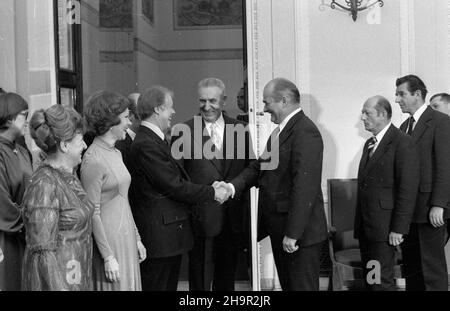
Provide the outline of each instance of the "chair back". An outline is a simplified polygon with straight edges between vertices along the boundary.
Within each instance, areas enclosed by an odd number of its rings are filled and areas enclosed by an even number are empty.
[[[355,248],[359,248],[358,240],[354,239],[353,235],[355,211],[357,206],[357,188],[358,186],[357,179],[328,179],[328,210],[330,230],[332,233],[333,248],[334,252],[346,249]]]

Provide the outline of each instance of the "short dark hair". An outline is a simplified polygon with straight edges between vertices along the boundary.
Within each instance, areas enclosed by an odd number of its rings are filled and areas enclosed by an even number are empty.
[[[411,93],[418,91],[418,90],[421,91],[421,95],[423,100],[425,101],[428,91],[424,83],[418,76],[412,75],[407,75],[396,80],[396,85],[397,87],[405,83],[407,83],[408,91]]]
[[[87,101],[84,108],[84,115],[88,131],[93,133],[97,136],[100,136],[108,132],[111,127],[118,125],[121,121],[119,117],[130,105],[129,100],[124,96],[114,92],[104,91],[100,91],[93,94]]]
[[[47,154],[55,153],[58,149],[58,143],[71,140],[78,134],[83,134],[83,121],[81,116],[72,108],[56,104],[45,110],[43,109],[34,112],[29,124],[30,128],[30,133],[37,146]]]
[[[144,120],[151,116],[155,113],[155,108],[162,106],[166,103],[166,99],[168,95],[173,97],[173,92],[170,90],[162,86],[153,86],[148,89],[139,97],[137,107],[137,112],[141,120]]]
[[[296,85],[292,82],[287,79],[283,78],[275,78],[270,82],[272,86],[272,98],[277,101],[281,101],[282,97],[288,95],[294,102],[295,103],[300,103],[300,93]]]
[[[5,91],[4,90],[4,89],[0,87],[0,94],[4,94],[7,92]]]
[[[8,129],[8,121],[14,120],[21,111],[28,110],[28,103],[19,95],[15,93],[4,93],[0,95],[0,130],[4,130]]]
[[[432,99],[439,98],[449,104],[450,104],[450,94],[446,93],[439,93],[434,95],[430,98],[430,102],[434,100]]]
[[[376,104],[374,108],[377,110],[378,114],[382,113],[384,110],[387,114],[387,116],[389,120],[392,118],[392,109],[391,105],[388,100],[384,97],[383,96],[379,96],[378,95]]]

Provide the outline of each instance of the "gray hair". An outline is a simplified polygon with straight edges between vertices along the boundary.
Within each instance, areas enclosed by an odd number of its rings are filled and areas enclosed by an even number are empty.
[[[200,88],[213,87],[217,87],[221,90],[221,94],[222,96],[226,96],[226,90],[225,85],[220,79],[214,78],[206,78],[208,79],[203,79],[203,80],[199,82],[198,86],[199,90]]]

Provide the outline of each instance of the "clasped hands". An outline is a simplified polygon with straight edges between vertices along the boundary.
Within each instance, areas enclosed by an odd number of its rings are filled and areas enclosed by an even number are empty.
[[[215,200],[221,204],[225,203],[229,198],[233,196],[233,192],[232,187],[228,183],[221,181],[222,182],[217,181],[213,183],[212,187],[214,188],[215,192]]]

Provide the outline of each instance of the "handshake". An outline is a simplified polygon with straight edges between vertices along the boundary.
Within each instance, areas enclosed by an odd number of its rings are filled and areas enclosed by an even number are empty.
[[[221,204],[225,203],[229,198],[234,196],[234,187],[230,184],[222,181],[220,182],[216,181],[212,185],[215,191],[215,200]]]

